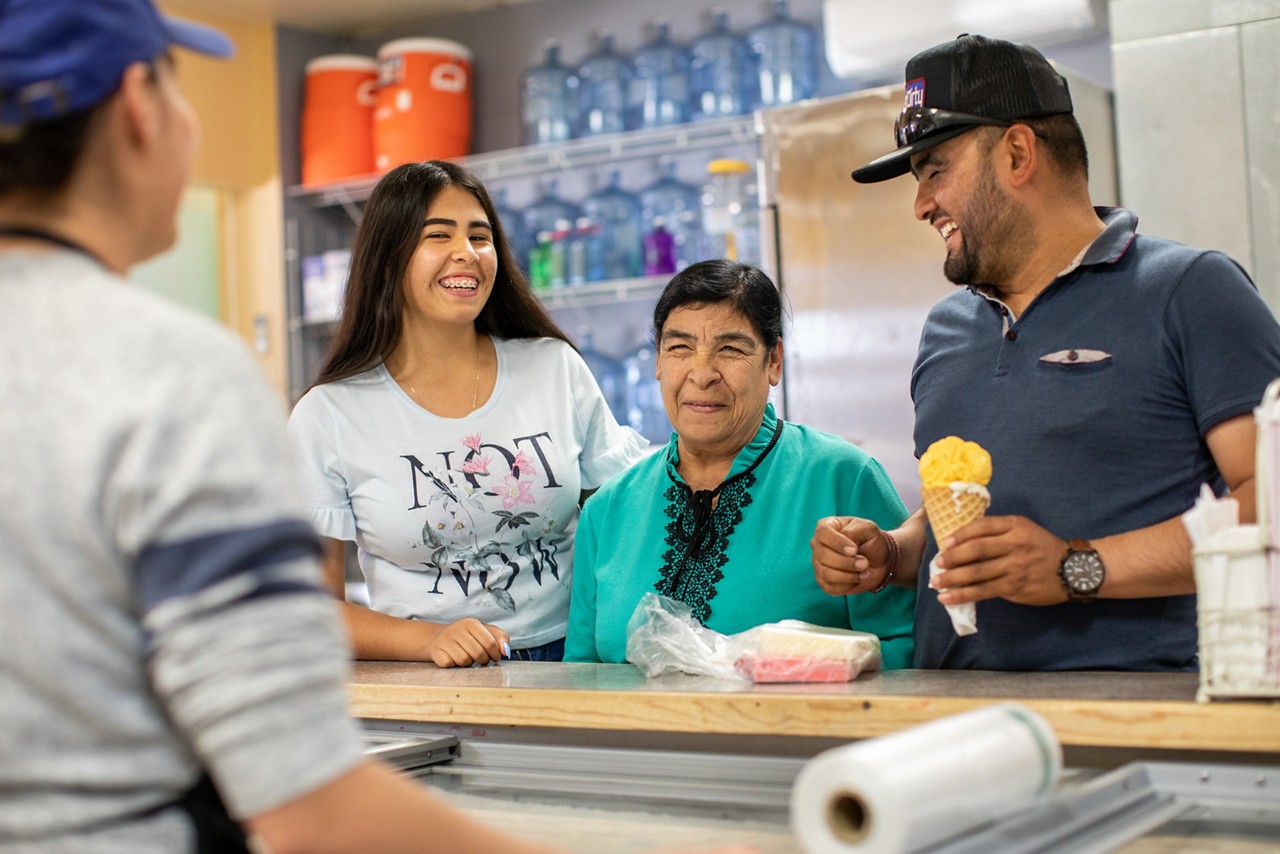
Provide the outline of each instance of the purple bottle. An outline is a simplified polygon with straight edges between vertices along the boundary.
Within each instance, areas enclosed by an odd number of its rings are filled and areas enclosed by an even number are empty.
[[[658,217],[653,220],[653,229],[643,238],[644,262],[644,271],[646,275],[670,274],[676,272],[676,249],[674,237],[666,230],[663,218]]]

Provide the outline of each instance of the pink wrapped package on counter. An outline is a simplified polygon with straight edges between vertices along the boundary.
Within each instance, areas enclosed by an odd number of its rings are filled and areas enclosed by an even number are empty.
[[[739,673],[754,682],[762,683],[813,682],[851,682],[861,671],[859,665],[852,661],[829,661],[799,658],[749,656],[738,659],[735,666]]]
[[[818,626],[791,620],[761,626],[735,636],[737,646],[744,651],[734,664],[741,675],[758,683],[802,682],[844,682],[853,680],[864,670],[880,669],[881,660],[879,639],[873,634]]]
[[[848,682],[864,672],[881,668],[880,641],[874,634],[818,626],[791,619],[763,625],[732,635],[724,635],[701,626],[684,603],[648,592],[642,599],[628,625],[627,660],[636,665],[649,677],[675,672],[747,680],[758,683],[811,682]]]

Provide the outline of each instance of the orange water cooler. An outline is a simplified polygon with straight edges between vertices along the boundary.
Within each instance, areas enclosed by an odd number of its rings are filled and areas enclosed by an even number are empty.
[[[301,135],[302,147],[302,183],[320,184],[372,173],[375,169],[373,129],[378,70],[378,62],[371,57],[341,54],[318,57],[307,63]]]
[[[471,51],[463,45],[449,40],[432,38],[406,38],[385,43],[378,51],[379,78],[373,128],[375,168],[384,172],[400,164],[431,159],[450,159],[465,156],[470,150],[472,122],[471,87]]]

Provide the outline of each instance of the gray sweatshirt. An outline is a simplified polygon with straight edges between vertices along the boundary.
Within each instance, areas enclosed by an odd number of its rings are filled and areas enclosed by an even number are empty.
[[[294,462],[284,431],[284,413],[241,345],[225,329],[133,287],[75,252],[0,253],[0,851],[184,851],[191,833],[183,814],[165,807],[208,770],[235,818],[274,808],[336,777],[357,762],[361,748],[344,697],[347,650],[334,602],[318,590],[317,540],[295,495]]]

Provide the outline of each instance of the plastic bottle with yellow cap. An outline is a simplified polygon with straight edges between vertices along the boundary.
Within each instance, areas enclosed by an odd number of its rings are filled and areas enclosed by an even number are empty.
[[[754,178],[750,165],[742,159],[721,158],[710,161],[707,166],[708,178],[701,195],[703,246],[701,254],[704,258],[722,258],[756,264],[761,262],[759,213]]]

